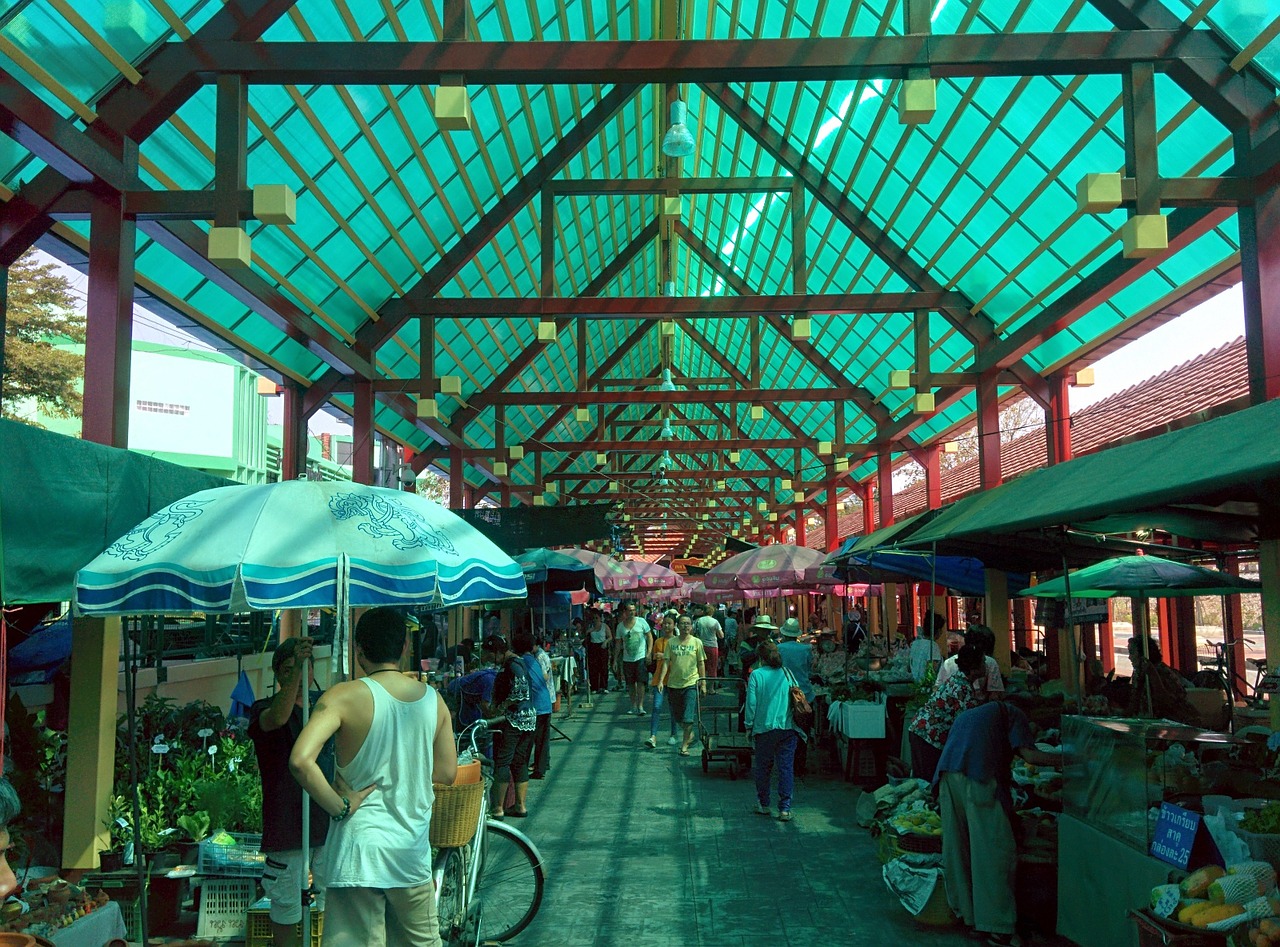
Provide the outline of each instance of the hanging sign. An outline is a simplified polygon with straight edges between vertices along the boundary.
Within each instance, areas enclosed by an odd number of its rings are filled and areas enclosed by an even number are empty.
[[[1162,803],[1150,850],[1152,857],[1186,870],[1193,859],[1199,865],[1214,863],[1222,865],[1222,859],[1203,824],[1201,815],[1169,803]]]

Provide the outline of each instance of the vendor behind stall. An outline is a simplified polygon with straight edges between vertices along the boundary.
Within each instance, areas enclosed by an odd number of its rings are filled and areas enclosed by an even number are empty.
[[[912,775],[919,779],[931,780],[954,722],[959,714],[981,703],[982,699],[973,685],[985,676],[983,656],[978,646],[970,644],[963,647],[956,658],[958,670],[929,696],[916,714],[908,728],[911,753]]]
[[[1187,681],[1174,669],[1163,663],[1161,651],[1157,642],[1149,637],[1145,639],[1145,654],[1142,635],[1129,638],[1128,651],[1133,667],[1128,713],[1132,716],[1146,716],[1172,720],[1192,726],[1201,726],[1199,716],[1187,699]]]

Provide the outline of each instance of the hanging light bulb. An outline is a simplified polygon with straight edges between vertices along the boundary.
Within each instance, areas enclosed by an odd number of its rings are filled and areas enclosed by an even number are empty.
[[[694,152],[695,146],[693,136],[685,123],[686,115],[686,106],[684,102],[677,99],[671,103],[670,109],[671,125],[663,137],[661,148],[663,154],[669,157],[678,158],[690,157]]]
[[[674,392],[676,389],[673,379],[672,373],[670,368],[664,368],[662,372],[662,379],[658,390],[665,392]]]
[[[669,418],[664,418],[663,424],[659,434],[662,439],[670,439],[674,437],[674,430]]]

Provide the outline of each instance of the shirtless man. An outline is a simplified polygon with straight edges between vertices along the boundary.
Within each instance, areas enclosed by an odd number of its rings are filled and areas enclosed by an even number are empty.
[[[293,775],[332,820],[327,844],[329,872],[325,924],[325,947],[403,947],[425,947],[440,944],[431,873],[430,825],[434,783],[453,784],[458,764],[450,716],[442,698],[431,687],[406,676],[399,670],[410,646],[403,617],[391,608],[374,608],[360,618],[355,635],[357,662],[366,676],[336,685],[324,694],[298,738],[288,761]],[[332,737],[336,743],[337,777],[331,786],[316,763],[322,746]]]

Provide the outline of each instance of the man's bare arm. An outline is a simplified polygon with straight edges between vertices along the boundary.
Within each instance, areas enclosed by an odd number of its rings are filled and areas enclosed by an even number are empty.
[[[320,807],[331,816],[341,816],[346,806],[343,797],[327,781],[317,763],[318,756],[326,742],[338,732],[342,724],[342,694],[331,690],[320,699],[294,745],[289,760],[289,767],[294,777]],[[350,812],[354,811],[377,786],[372,785],[348,792],[345,797],[350,803]]]

